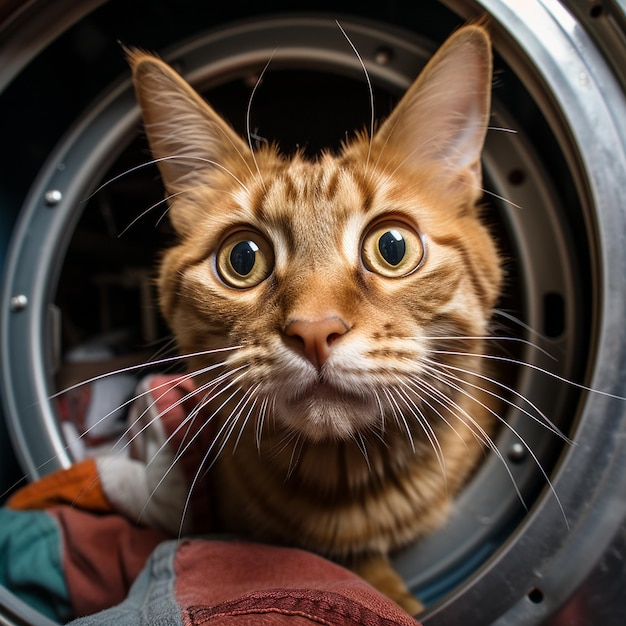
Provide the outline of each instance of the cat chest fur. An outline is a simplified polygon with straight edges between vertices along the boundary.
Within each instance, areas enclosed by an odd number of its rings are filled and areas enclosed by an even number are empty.
[[[366,455],[357,444],[305,445],[297,452],[298,457],[276,455],[277,434],[268,437],[260,452],[248,439],[239,441],[242,455],[227,449],[217,462],[211,488],[219,494],[215,500],[221,524],[230,531],[265,542],[300,546],[347,563],[371,553],[385,554],[406,545],[438,527],[444,519],[449,505],[447,493],[465,479],[464,467],[469,467],[466,455],[477,456],[482,448],[467,430],[464,442],[457,439],[458,454],[447,459],[449,475],[447,480],[438,462],[426,443],[417,446],[415,452],[406,440],[406,434],[391,430],[387,436],[393,448],[367,441]]]

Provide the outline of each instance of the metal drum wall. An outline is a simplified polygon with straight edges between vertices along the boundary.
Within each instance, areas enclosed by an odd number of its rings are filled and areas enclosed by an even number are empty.
[[[5,11],[0,49],[0,104],[9,154],[0,177],[0,257],[4,272],[1,313],[2,411],[0,485],[4,493],[24,474],[30,480],[71,463],[76,454],[60,424],[54,397],[71,365],[66,355],[98,335],[114,335],[125,347],[124,357],[140,359],[162,332],[160,319],[144,314],[152,296],[145,280],[170,232],[160,220],[140,217],[162,197],[155,170],[142,167],[147,149],[119,41],[157,51],[169,61],[242,131],[250,93],[269,57],[273,59],[252,106],[252,122],[267,137],[314,152],[368,123],[369,96],[360,63],[335,23],[337,18],[364,60],[373,84],[377,114],[385,115],[442,40],[465,20],[487,14],[495,48],[494,118],[483,157],[489,218],[507,255],[508,291],[498,308],[500,331],[521,338],[512,354],[509,378],[514,388],[497,442],[501,458],[490,454],[459,497],[449,524],[432,537],[396,556],[396,565],[409,584],[427,603],[423,624],[623,624],[626,617],[621,595],[626,578],[622,564],[626,533],[626,450],[619,444],[626,429],[626,280],[626,214],[621,190],[626,188],[626,15],[623,2],[495,1],[431,1],[384,8],[374,3],[303,3],[296,12],[276,1],[259,8],[240,2],[216,11],[191,0],[124,3],[120,1],[74,3],[48,0]],[[0,624],[51,623],[0,588]],[[539,424],[542,412],[562,431],[561,437]]]

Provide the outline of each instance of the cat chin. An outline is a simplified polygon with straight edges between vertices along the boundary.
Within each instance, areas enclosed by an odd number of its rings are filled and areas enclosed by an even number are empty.
[[[309,441],[315,443],[320,443],[326,441],[341,441],[353,439],[357,433],[372,428],[380,417],[380,412],[373,399],[362,397],[352,397],[349,401],[339,398],[334,398],[325,393],[317,396],[283,401],[277,405],[277,420],[291,431],[295,430]]]

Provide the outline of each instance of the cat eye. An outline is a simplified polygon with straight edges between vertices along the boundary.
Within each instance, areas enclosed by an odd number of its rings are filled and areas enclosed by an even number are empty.
[[[368,270],[389,278],[396,278],[406,276],[420,267],[425,259],[425,246],[423,237],[412,227],[402,221],[385,221],[375,223],[366,233],[363,239],[361,252],[364,265]]]
[[[259,233],[252,231],[238,231],[228,236],[221,245],[216,256],[216,265],[218,274],[224,283],[231,287],[242,289],[250,288],[259,284],[269,276],[273,270],[274,258],[271,246]]]

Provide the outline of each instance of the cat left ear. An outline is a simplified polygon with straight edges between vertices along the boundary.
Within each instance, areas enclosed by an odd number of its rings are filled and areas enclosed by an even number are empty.
[[[481,25],[468,25],[456,31],[436,53],[381,127],[375,137],[383,150],[394,149],[404,165],[418,169],[427,168],[443,178],[445,183],[457,190],[461,184],[468,193],[473,192],[473,201],[481,195],[482,179],[480,158],[486,134],[490,113],[492,69],[492,57],[490,39],[486,30]]]
[[[137,98],[141,108],[145,129],[153,155],[156,160],[168,194],[174,194],[200,184],[210,185],[213,178],[224,173],[228,163],[247,159],[250,152],[248,146],[214,110],[209,106],[191,86],[168,65],[156,57],[139,51],[130,50],[127,54],[132,70]],[[174,226],[182,230],[194,224],[184,224],[185,218],[182,214]],[[172,211],[172,219],[176,222],[176,217]]]

